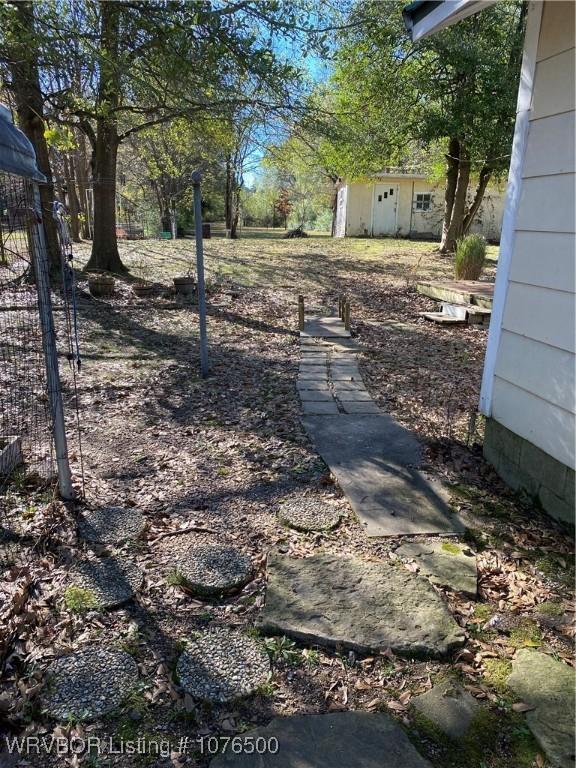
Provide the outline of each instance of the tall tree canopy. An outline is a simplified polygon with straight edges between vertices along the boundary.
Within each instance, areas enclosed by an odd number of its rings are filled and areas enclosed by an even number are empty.
[[[283,35],[306,33],[310,25],[309,9],[302,3],[252,0],[234,3],[194,1],[153,3],[137,0],[122,2],[115,0],[62,0],[39,3],[3,3],[0,8],[0,59],[8,88],[16,95],[35,75],[34,65],[38,67],[37,88],[42,117],[72,126],[86,137],[91,150],[91,167],[94,199],[93,246],[88,268],[123,272],[123,267],[118,254],[115,225],[116,168],[119,145],[130,137],[176,118],[210,114],[228,117],[232,111],[256,103],[269,110],[284,110],[294,105],[299,73],[274,43],[274,33],[281,29]],[[23,57],[13,45],[13,40],[25,41],[27,55]]]
[[[466,232],[476,213],[490,178],[507,168],[512,137],[524,25],[524,9],[522,3],[504,0],[487,10],[415,44],[410,39],[403,25],[401,3],[369,1],[358,4],[352,11],[351,20],[363,19],[342,33],[334,78],[336,110],[341,127],[338,143],[334,148],[341,174],[356,176],[376,171],[389,164],[411,163],[411,158],[425,148],[443,147],[446,161],[445,212],[441,250],[453,250],[456,239]],[[475,181],[475,193],[468,195],[469,185]]]

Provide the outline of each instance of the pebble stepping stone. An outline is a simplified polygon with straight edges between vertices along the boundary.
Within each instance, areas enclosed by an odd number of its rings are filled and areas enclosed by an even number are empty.
[[[305,532],[318,531],[324,531],[332,529],[340,522],[341,514],[337,508],[319,499],[309,496],[303,496],[287,501],[281,504],[278,514],[280,522],[294,529]]]
[[[177,662],[176,674],[182,688],[194,698],[215,703],[227,703],[253,694],[268,678],[270,671],[269,659],[260,641],[223,626],[208,630],[191,640],[186,649]]]
[[[432,768],[431,764],[419,754],[399,725],[386,714],[348,711],[328,714],[302,715],[275,718],[265,727],[246,732],[237,738],[246,740],[246,748],[235,755],[231,749],[211,761],[210,768],[295,768]],[[273,747],[255,757],[249,753],[249,746],[258,743]]]
[[[532,711],[526,712],[526,723],[545,752],[552,766],[560,768],[575,768],[575,700],[576,680],[575,669],[539,651],[528,649],[522,649],[517,652],[512,665],[512,673],[508,679],[508,685],[521,701],[533,707]]]
[[[347,414],[366,415],[376,415],[380,413],[379,407],[373,401],[343,401],[343,405],[344,409]]]
[[[430,579],[435,584],[448,587],[453,590],[474,597],[477,593],[477,567],[475,554],[467,547],[452,541],[442,542],[412,542],[401,545],[395,552],[403,558],[414,560],[419,567],[419,572]]]
[[[141,512],[135,508],[105,507],[82,512],[78,520],[78,527],[81,538],[90,541],[114,544],[124,541],[138,538],[143,533],[145,526],[145,520]]]
[[[199,595],[208,596],[214,596],[231,592],[247,584],[253,576],[253,569],[251,559],[247,554],[234,547],[215,544],[200,544],[189,548],[179,560],[176,566],[177,573],[183,580],[187,588]]]
[[[450,738],[455,741],[462,740],[466,736],[471,725],[478,714],[481,706],[475,698],[459,684],[453,681],[447,680],[436,685],[428,691],[412,699],[411,705]]]
[[[70,586],[74,585],[90,591],[93,595],[99,608],[113,608],[126,602],[132,598],[143,582],[143,573],[135,564],[128,561],[121,561],[113,557],[109,557],[99,560],[85,560],[76,564],[70,572]]]
[[[43,708],[46,713],[58,720],[66,720],[71,717],[85,721],[96,719],[117,708],[136,685],[138,678],[138,669],[135,660],[126,652],[96,647],[91,647],[59,658],[49,667],[47,689],[42,699]]]
[[[341,646],[364,653],[380,652],[390,647],[395,653],[411,657],[442,658],[464,643],[464,633],[452,617],[444,601],[427,579],[390,562],[368,561],[325,553],[302,559],[281,556],[273,552],[268,559],[268,580],[265,606],[257,620],[258,628],[267,633],[288,635],[308,643],[316,643],[330,647]]]

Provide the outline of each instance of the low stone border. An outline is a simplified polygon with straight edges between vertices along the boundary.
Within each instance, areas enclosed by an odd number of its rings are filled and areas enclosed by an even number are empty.
[[[262,644],[255,639],[224,626],[208,630],[192,640],[178,661],[176,671],[179,682],[185,691],[195,698],[214,703],[226,703],[253,694],[267,679],[270,672],[270,662]]]
[[[47,687],[42,700],[44,712],[59,720],[65,720],[71,717],[82,720],[93,720],[117,708],[127,696],[136,684],[138,679],[138,670],[135,660],[125,652],[96,647],[91,647],[59,658],[49,667]]]

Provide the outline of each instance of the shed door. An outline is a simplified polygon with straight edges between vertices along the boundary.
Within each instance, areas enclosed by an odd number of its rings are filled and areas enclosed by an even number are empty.
[[[376,184],[374,188],[373,213],[373,236],[395,234],[397,229],[396,222],[396,216],[398,196],[398,185],[386,184]]]

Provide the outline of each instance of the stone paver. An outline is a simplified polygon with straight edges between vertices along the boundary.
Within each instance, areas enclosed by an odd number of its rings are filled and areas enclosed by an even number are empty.
[[[133,563],[113,557],[107,557],[100,560],[83,560],[76,563],[70,573],[70,586],[76,586],[89,591],[95,599],[96,603],[95,607],[111,609],[124,603],[131,599],[142,584],[144,576],[141,570]]]
[[[342,403],[345,413],[351,414],[366,415],[379,414],[380,410],[376,404],[372,401],[346,401]]]
[[[412,699],[411,704],[419,713],[423,715],[445,734],[455,741],[463,739],[467,734],[470,726],[479,712],[480,705],[473,696],[455,681],[447,680],[436,685],[428,691]]]
[[[574,768],[575,716],[575,704],[576,680],[575,669],[539,651],[528,649],[522,649],[517,652],[512,664],[512,673],[508,679],[508,685],[520,700],[535,708],[526,713],[527,724],[544,751],[553,766],[560,768]]]
[[[316,415],[338,415],[339,411],[336,403],[333,399],[329,402],[311,402],[306,400],[302,402],[302,409],[305,414]]]
[[[268,678],[270,671],[270,662],[262,643],[238,631],[232,630],[227,627],[216,627],[207,630],[191,640],[177,662],[176,674],[182,688],[193,697],[205,701],[220,703],[231,702],[254,693]]]
[[[78,527],[80,536],[87,541],[115,544],[128,540],[137,538],[143,533],[145,526],[145,521],[141,512],[135,508],[106,507],[102,508],[84,510],[78,517]]]
[[[300,640],[332,647],[341,646],[361,652],[379,652],[389,648],[401,655],[440,658],[464,643],[464,634],[452,617],[445,603],[426,579],[389,562],[364,561],[354,557],[344,557],[331,554],[319,554],[302,560],[273,554],[268,557],[268,581],[265,606],[256,623],[263,631],[288,635]]]
[[[280,506],[278,517],[281,523],[300,531],[322,531],[332,529],[340,522],[341,512],[335,507],[322,500],[310,495],[301,495],[283,502]]]
[[[342,414],[336,419],[328,419],[305,413],[303,423],[318,452],[334,474],[369,536],[388,536],[422,534],[448,534],[463,531],[462,526],[447,504],[448,493],[441,484],[416,468],[422,460],[420,443],[413,434],[398,424],[388,415],[382,413],[368,417],[363,415]]]
[[[338,317],[326,317],[312,316],[305,319],[304,330],[300,332],[300,337],[341,338],[350,338],[350,332],[345,329],[344,324]]]
[[[462,531],[463,527],[452,514],[447,502],[447,494],[440,483],[417,469],[422,461],[420,445],[416,437],[383,413],[366,390],[358,366],[357,355],[358,345],[354,340],[329,338],[344,325],[338,318],[310,318],[306,319],[305,334],[301,340],[302,353],[309,357],[307,350],[313,348],[326,350],[320,367],[307,360],[300,368],[297,387],[301,395],[304,425],[318,452],[334,474],[369,536],[393,536],[411,534],[448,534]],[[310,387],[326,394],[316,397],[301,394]]]
[[[438,542],[412,542],[401,545],[395,552],[403,558],[414,560],[419,568],[419,572],[430,579],[433,583],[444,586],[472,597],[476,596],[477,590],[477,567],[475,554],[466,546],[452,541]]]
[[[336,396],[338,400],[344,403],[355,402],[372,402],[372,399],[367,391],[356,389],[351,390],[345,390],[337,392]]]
[[[211,768],[432,768],[431,764],[418,753],[401,728],[394,720],[385,714],[350,711],[315,715],[298,715],[276,718],[267,726],[246,732],[242,737],[248,745],[259,743],[273,747],[256,757],[246,749],[235,755],[230,749],[210,762]]]
[[[302,390],[300,393],[300,398],[303,403],[306,401],[317,402],[333,402],[334,400],[332,393],[327,389],[325,390]]]
[[[48,684],[42,699],[42,709],[51,716],[62,721],[72,718],[80,720],[93,720],[117,708],[137,684],[138,670],[135,660],[128,653],[93,646],[56,659],[48,669]]]
[[[243,586],[250,581],[253,575],[252,563],[250,557],[245,553],[234,547],[215,544],[199,544],[189,548],[176,564],[176,571],[188,588],[199,595],[210,596],[231,592]]]

